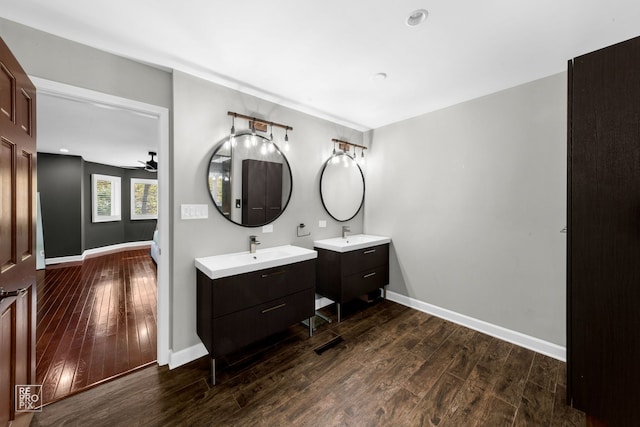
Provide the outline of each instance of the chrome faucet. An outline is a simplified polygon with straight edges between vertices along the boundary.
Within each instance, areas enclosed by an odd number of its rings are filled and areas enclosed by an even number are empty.
[[[342,226],[342,238],[345,239],[346,239],[347,235],[348,234],[346,233],[351,231],[349,226]]]
[[[250,241],[250,242],[249,252],[252,254],[256,252],[256,246],[260,244],[260,243],[255,235],[251,235],[250,237],[249,235]]]

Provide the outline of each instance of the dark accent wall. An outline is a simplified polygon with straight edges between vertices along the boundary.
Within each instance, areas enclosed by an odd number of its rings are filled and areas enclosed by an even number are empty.
[[[96,248],[120,243],[151,240],[156,226],[156,220],[139,220],[131,221],[130,216],[130,178],[157,179],[157,174],[138,169],[126,169],[90,162],[84,162],[84,209],[86,213],[83,218],[85,229],[85,245],[84,250]],[[121,221],[92,223],[91,174],[100,174],[121,177],[121,194],[122,200]]]
[[[85,227],[85,233],[84,250],[117,244],[125,241],[124,225],[125,217],[125,212],[129,206],[128,197],[125,198],[124,191],[127,185],[126,181],[123,177],[123,169],[115,167],[89,162],[84,162],[84,169],[82,179],[85,184],[83,191],[83,204],[85,214],[82,219]],[[121,206],[122,214],[120,221],[92,223],[92,199],[91,194],[92,190],[91,177],[92,174],[98,174],[121,177],[121,192],[122,202]]]
[[[123,188],[123,203],[126,203],[127,209],[123,214],[123,222],[125,229],[125,235],[126,241],[147,241],[152,240],[154,232],[157,226],[157,220],[131,220],[130,215],[131,210],[130,207],[131,178],[152,179],[157,179],[157,173],[148,172],[141,169],[123,169],[125,174],[123,181],[126,181],[126,188]]]
[[[61,257],[81,254],[83,250],[82,215],[82,206],[81,199],[82,189],[83,161],[81,157],[39,153],[37,171],[38,181],[37,186],[40,194],[45,254],[49,257]]]
[[[38,153],[38,189],[41,199],[45,252],[46,258],[80,255],[86,250],[122,243],[152,240],[157,220],[130,220],[130,178],[157,179],[157,174],[137,169],[127,169],[85,161],[81,157],[42,153]],[[121,177],[122,217],[121,221],[92,223],[91,175],[95,173]]]

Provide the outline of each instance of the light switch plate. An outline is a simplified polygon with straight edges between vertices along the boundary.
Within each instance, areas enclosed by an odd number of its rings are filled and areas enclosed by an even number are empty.
[[[186,204],[181,204],[181,219],[185,220],[198,219],[204,219],[208,218],[208,205]]]
[[[327,224],[326,225],[326,220],[319,220],[319,228],[326,228]]]
[[[273,232],[273,225],[271,224],[267,224],[269,225],[264,225],[262,228],[262,232],[265,233],[269,233]]]

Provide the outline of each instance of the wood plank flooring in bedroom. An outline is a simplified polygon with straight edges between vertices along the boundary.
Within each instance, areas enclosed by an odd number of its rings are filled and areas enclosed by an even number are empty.
[[[209,358],[205,357],[173,370],[164,367],[152,366],[48,406],[34,417],[33,426],[75,425],[108,426],[118,425],[143,426],[433,426],[585,426],[585,414],[566,406],[565,363],[389,301],[381,301],[368,306],[363,303],[344,305],[344,322],[319,325],[313,337],[309,338],[306,327],[299,325],[218,363],[218,386],[210,386]],[[319,354],[315,350],[339,336],[345,340]]]
[[[118,252],[87,259],[80,265],[48,268],[38,273],[38,315],[36,353],[37,361],[36,382],[43,385],[43,403],[49,403],[88,388],[105,380],[156,361],[156,336],[157,302],[156,267],[146,248]]]

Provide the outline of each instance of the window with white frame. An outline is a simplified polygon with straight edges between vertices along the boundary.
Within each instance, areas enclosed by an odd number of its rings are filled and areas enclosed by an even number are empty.
[[[158,189],[157,180],[151,179],[145,179],[131,178],[131,220],[157,219],[158,215]]]
[[[121,221],[121,177],[96,174],[92,174],[92,220],[94,223],[98,222]]]

